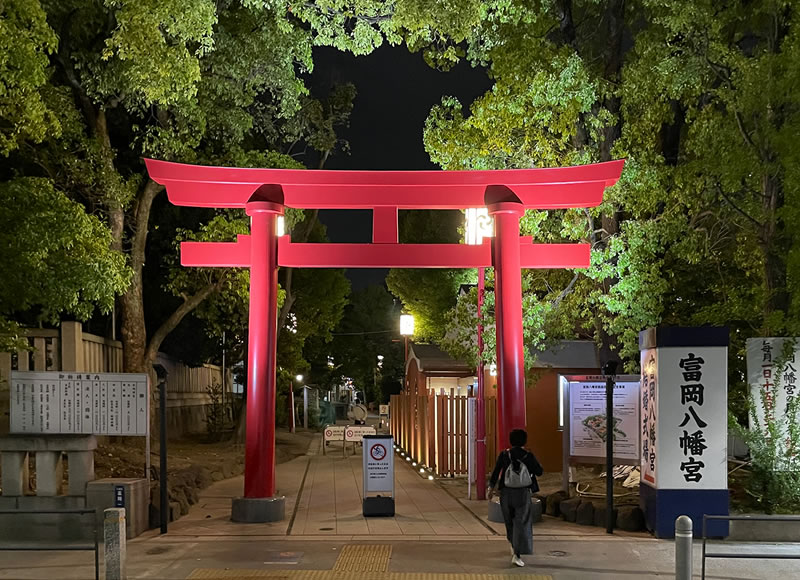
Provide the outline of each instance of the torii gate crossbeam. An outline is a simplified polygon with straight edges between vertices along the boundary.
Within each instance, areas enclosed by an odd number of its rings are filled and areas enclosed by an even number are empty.
[[[521,268],[584,268],[589,266],[590,250],[589,244],[534,244],[530,237],[519,237],[519,220],[526,209],[554,209],[592,207],[601,204],[605,188],[617,183],[624,161],[565,168],[487,171],[355,171],[256,169],[194,166],[146,159],[149,177],[166,187],[170,201],[175,205],[245,209],[251,218],[251,233],[225,243],[186,242],[181,245],[181,263],[186,266],[251,268],[244,497],[233,501],[232,520],[254,522],[284,519],[283,499],[275,495],[275,428],[277,305],[277,267],[416,268],[472,268],[494,266],[495,274],[498,386],[498,431],[503,442],[512,429],[526,427],[521,291]],[[496,231],[494,242],[476,246],[456,244],[398,244],[398,209],[463,209],[486,206],[495,217]],[[324,209],[371,209],[373,213],[373,242],[369,244],[315,244],[293,243],[288,236],[276,237],[277,217],[286,207]]]

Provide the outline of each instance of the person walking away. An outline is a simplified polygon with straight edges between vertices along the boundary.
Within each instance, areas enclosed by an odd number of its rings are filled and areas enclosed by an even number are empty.
[[[494,495],[495,489],[499,491],[501,508],[506,529],[507,538],[511,545],[512,564],[521,567],[525,565],[520,555],[533,554],[532,537],[532,520],[531,497],[539,488],[536,476],[543,475],[543,468],[533,453],[523,447],[527,442],[526,430],[514,429],[509,436],[510,449],[500,452],[490,479],[489,500]]]

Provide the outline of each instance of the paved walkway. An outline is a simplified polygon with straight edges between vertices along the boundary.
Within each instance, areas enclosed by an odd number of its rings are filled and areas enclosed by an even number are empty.
[[[668,578],[674,574],[674,547],[672,541],[656,540],[646,534],[605,534],[604,529],[571,525],[549,517],[535,525],[534,556],[526,556],[525,568],[512,568],[502,526],[485,521],[486,503],[460,499],[463,489],[446,481],[431,482],[417,473],[405,462],[396,463],[396,518],[364,518],[361,514],[362,481],[360,456],[342,458],[341,447],[324,456],[318,439],[308,455],[277,466],[278,491],[286,496],[287,520],[271,524],[238,524],[230,521],[230,499],[242,493],[242,477],[219,482],[206,489],[188,515],[169,525],[169,533],[162,536],[154,529],[128,543],[128,578],[182,579],[281,578],[288,580],[500,580],[511,578],[518,580],[568,580],[637,578]],[[94,578],[93,555],[88,552],[0,552],[0,579],[63,580]],[[800,578],[800,560],[719,560],[708,561],[708,579],[747,579]],[[700,543],[695,544],[695,572],[700,571]],[[779,549],[800,555],[800,545],[785,545]],[[763,547],[738,544],[736,550],[758,551]],[[346,563],[339,559],[344,551],[352,556]]]

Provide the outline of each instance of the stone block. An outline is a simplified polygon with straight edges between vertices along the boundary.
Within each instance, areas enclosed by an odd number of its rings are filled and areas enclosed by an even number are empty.
[[[215,482],[220,481],[225,478],[224,477],[221,471],[215,471],[211,473],[212,480]]]
[[[97,446],[97,438],[93,435],[76,435],[60,434],[58,435],[9,435],[0,437],[0,452],[7,451],[23,451],[28,452],[51,451],[55,452],[86,451],[95,450]]]
[[[169,502],[169,522],[175,521],[180,518],[181,514],[181,507],[180,503],[176,502]]]
[[[534,523],[542,521],[543,507],[543,503],[539,498],[534,496],[531,500],[532,520]]]
[[[645,528],[645,524],[644,515],[641,509],[637,506],[622,506],[618,509],[617,516],[617,520],[616,524],[619,529],[626,531],[643,531]]]
[[[562,501],[559,506],[561,514],[566,521],[571,522],[575,522],[577,515],[577,510],[582,500],[579,498],[571,498]]]
[[[60,495],[62,487],[63,475],[63,469],[62,452],[60,451],[36,451],[36,495],[42,497]]]
[[[94,514],[32,513],[16,513],[14,514],[0,514],[0,543],[5,547],[12,545],[32,547],[38,544],[69,543],[91,544],[94,540],[96,529]],[[33,510],[40,512],[51,510],[80,509],[85,507],[76,503],[84,498],[51,497],[39,498],[33,496],[17,498],[20,510]]]
[[[4,496],[23,496],[27,490],[29,472],[28,465],[28,453],[25,451],[9,451],[0,449],[0,468],[2,472],[2,491]]]
[[[576,512],[576,523],[583,525],[590,526],[594,525],[595,506],[591,502],[583,501],[578,506]]]
[[[285,518],[285,498],[281,496],[269,498],[246,498],[242,497],[233,499],[232,504],[231,520],[236,522],[251,523],[259,523],[280,521]]]
[[[119,486],[123,487],[123,498],[126,515],[127,537],[131,539],[136,537],[148,529],[149,519],[149,507],[150,501],[148,484],[144,478],[106,478],[89,482],[86,487],[87,504],[91,507],[97,508],[101,518],[103,510],[119,506],[115,505],[115,488]],[[98,520],[99,524],[103,523]]]
[[[18,496],[10,496],[0,495],[0,511],[18,509]]]
[[[68,463],[68,495],[82,496],[86,494],[87,484],[95,479],[94,466],[94,451],[67,451]]]
[[[560,515],[560,503],[569,497],[566,491],[558,491],[547,496],[546,501],[546,511],[547,515],[556,517]]]
[[[601,527],[605,528],[607,524],[606,519],[607,516],[606,511],[606,504],[596,504],[594,507],[594,526]],[[616,526],[616,521],[618,512],[618,508],[614,508],[612,515],[612,521],[615,528]]]
[[[25,510],[36,510],[40,511],[55,510],[73,510],[86,508],[86,498],[73,496],[25,496],[17,498],[18,509]],[[89,520],[89,516],[86,516]]]

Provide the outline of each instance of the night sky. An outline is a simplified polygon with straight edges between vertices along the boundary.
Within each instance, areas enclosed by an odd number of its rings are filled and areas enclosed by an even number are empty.
[[[426,65],[420,53],[410,54],[406,48],[385,45],[370,55],[357,57],[331,49],[315,49],[315,70],[311,80],[312,92],[317,95],[325,94],[331,85],[351,82],[357,87],[357,94],[349,128],[340,131],[340,136],[350,142],[350,154],[339,152],[328,160],[325,169],[396,170],[416,170],[435,169],[423,147],[422,138],[424,123],[432,106],[440,102],[443,96],[457,96],[466,107],[492,85],[484,70],[471,68],[467,63],[462,63],[445,73],[434,70]],[[367,243],[371,241],[371,212],[367,210],[322,210],[319,217],[327,227],[330,241],[340,243]],[[346,272],[355,290],[371,284],[382,284],[388,270],[357,269]]]

